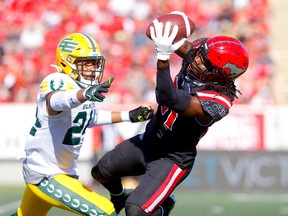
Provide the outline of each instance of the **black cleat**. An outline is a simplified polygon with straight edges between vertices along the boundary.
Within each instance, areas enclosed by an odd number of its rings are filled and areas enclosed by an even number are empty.
[[[161,205],[160,208],[162,208],[164,212],[162,216],[168,216],[173,208],[174,208],[176,201],[176,199],[174,195],[170,195]]]
[[[133,190],[129,189],[124,189],[124,193],[118,196],[115,196],[111,195],[111,199],[110,200],[113,204],[117,214],[119,214],[121,210],[125,207],[125,203],[130,194]]]

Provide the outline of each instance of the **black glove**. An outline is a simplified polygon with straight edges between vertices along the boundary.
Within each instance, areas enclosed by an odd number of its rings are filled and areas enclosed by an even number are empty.
[[[154,113],[154,111],[151,106],[147,105],[141,105],[141,106],[135,109],[129,111],[129,117],[131,122],[142,122],[151,119]]]
[[[105,96],[101,94],[103,93],[107,93],[109,88],[110,88],[111,84],[114,79],[114,77],[109,77],[109,79],[104,83],[98,85],[94,85],[87,88],[86,89],[83,94],[83,95],[87,100],[92,101],[102,102],[105,98]]]

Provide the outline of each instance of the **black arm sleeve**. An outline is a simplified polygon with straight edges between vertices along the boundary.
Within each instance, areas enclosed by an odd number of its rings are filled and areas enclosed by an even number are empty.
[[[158,104],[161,105],[166,106],[174,110],[179,113],[183,113],[185,111],[189,104],[191,97],[191,95],[187,92],[181,89],[175,89],[173,82],[170,75],[170,68],[168,67],[163,69],[158,67],[157,69],[156,86],[156,99]]]

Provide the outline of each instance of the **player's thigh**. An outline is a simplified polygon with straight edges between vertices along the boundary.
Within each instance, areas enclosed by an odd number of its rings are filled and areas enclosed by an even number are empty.
[[[112,150],[107,153],[102,157],[97,165],[93,168],[96,174],[95,169],[99,169],[102,174],[107,178],[112,178],[125,176],[140,175],[145,173],[145,159],[142,140],[137,136],[129,139],[119,144]]]
[[[50,179],[46,179],[39,184],[37,192],[41,198],[50,204],[54,206],[68,210],[77,213],[85,215],[115,215],[115,210],[113,204],[105,197],[100,195],[89,189],[76,179],[66,175],[61,174],[57,175]]]

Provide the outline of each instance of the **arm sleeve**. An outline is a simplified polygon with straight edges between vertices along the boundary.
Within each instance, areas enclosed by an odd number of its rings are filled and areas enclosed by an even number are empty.
[[[95,109],[96,115],[94,117],[93,124],[92,126],[111,124],[112,122],[112,112],[110,111],[103,110],[99,110]]]
[[[175,88],[172,80],[170,75],[170,71],[169,67],[165,68],[159,68],[158,66],[157,70],[156,85],[156,99],[158,104],[161,105],[166,106],[174,110],[179,113],[183,113],[186,109],[188,106],[191,99],[191,95],[187,92],[183,90]]]
[[[77,96],[77,92],[80,90],[71,89],[73,90],[62,91],[58,91],[53,94],[50,99],[50,105],[53,110],[59,111],[63,111],[71,109],[76,107],[80,105],[82,103],[78,101]]]

